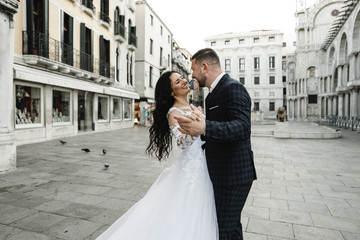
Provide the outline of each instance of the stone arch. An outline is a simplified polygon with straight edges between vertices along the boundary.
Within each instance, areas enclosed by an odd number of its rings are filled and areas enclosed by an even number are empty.
[[[341,37],[341,39],[339,49],[339,63],[342,64],[348,63],[348,42],[346,33],[343,33]]]
[[[360,10],[359,10],[355,19],[354,24],[352,40],[353,49],[351,50],[354,52],[359,52],[360,50]]]
[[[335,48],[333,45],[330,50],[327,52],[329,53],[328,58],[328,72],[330,72],[334,69],[333,68],[335,65],[336,60],[335,55]]]

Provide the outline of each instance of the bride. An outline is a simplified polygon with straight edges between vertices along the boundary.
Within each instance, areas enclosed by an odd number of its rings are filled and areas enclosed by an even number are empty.
[[[207,168],[205,154],[201,147],[203,143],[199,136],[192,136],[184,135],[178,130],[179,126],[174,116],[183,116],[192,114],[187,98],[189,91],[188,82],[176,72],[170,71],[164,73],[159,79],[156,85],[155,92],[156,107],[153,113],[154,121],[150,129],[150,143],[146,150],[149,155],[155,155],[160,161],[168,156],[172,148],[172,137],[173,135],[179,148],[183,149],[177,161],[170,167],[164,170],[148,191],[145,196],[132,207],[100,236],[96,240],[214,240],[218,240],[218,229],[213,189]]]

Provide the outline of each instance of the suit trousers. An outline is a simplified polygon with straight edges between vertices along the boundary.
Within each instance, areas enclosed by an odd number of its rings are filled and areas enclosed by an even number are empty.
[[[219,240],[242,240],[243,238],[241,219],[241,213],[248,195],[252,185],[251,181],[250,183],[234,187],[229,188],[221,186],[214,186],[214,191],[216,207],[218,223],[219,227]]]

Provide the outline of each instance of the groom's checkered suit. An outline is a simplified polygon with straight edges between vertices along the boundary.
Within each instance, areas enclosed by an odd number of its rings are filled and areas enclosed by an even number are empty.
[[[242,239],[242,233],[240,221],[241,212],[252,183],[256,176],[250,139],[251,129],[251,99],[245,87],[238,81],[231,79],[229,75],[225,74],[221,79],[213,90],[206,99],[206,132],[202,139],[206,141],[205,148],[206,157],[209,172],[214,188],[218,219],[220,236],[220,240]]]

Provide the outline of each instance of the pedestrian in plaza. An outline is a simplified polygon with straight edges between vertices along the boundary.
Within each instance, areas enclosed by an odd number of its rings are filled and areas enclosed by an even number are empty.
[[[196,116],[190,107],[187,96],[190,91],[187,80],[182,78],[179,74],[173,71],[163,73],[157,82],[155,90],[155,98],[156,104],[153,113],[153,123],[150,128],[150,142],[147,148],[147,153],[157,157],[160,161],[169,156],[172,146],[173,136],[178,146],[182,149],[180,156],[170,168],[165,169],[151,187],[143,198],[132,207],[100,236],[96,239],[101,240],[108,239],[139,240],[218,240],[218,228],[214,194],[212,185],[207,168],[205,154],[202,148],[203,142],[198,135],[187,135],[180,132],[175,116],[188,116],[203,122],[204,116],[198,111]]]
[[[200,86],[209,88],[209,93],[206,99],[206,120],[197,121],[192,118],[181,116],[175,117],[181,128],[178,130],[183,134],[194,136],[199,135],[206,142],[204,146],[206,155],[208,169],[214,189],[220,240],[234,240],[243,239],[241,220],[241,213],[253,182],[256,178],[256,176],[250,139],[251,125],[251,99],[246,89],[243,85],[226,74],[221,70],[219,58],[215,51],[209,48],[205,48],[197,52],[192,58],[192,77],[198,81]],[[198,116],[202,115],[196,108],[192,107],[193,112]]]
[[[146,108],[144,107],[143,106],[143,111],[144,125],[146,127],[148,119],[148,112]]]

